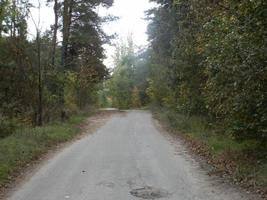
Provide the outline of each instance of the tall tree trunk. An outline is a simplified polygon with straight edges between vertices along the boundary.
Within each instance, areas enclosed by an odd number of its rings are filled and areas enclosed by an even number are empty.
[[[64,68],[66,64],[67,53],[67,49],[69,41],[70,28],[71,24],[72,16],[72,12],[73,0],[64,0],[63,6],[63,38],[62,45],[61,60],[61,64]]]
[[[63,34],[62,32],[63,38],[62,44],[61,59],[61,65],[63,69],[63,71],[66,66],[66,62],[68,54],[68,46],[69,42],[70,28],[72,20],[72,14],[73,0],[64,0],[63,5]],[[65,100],[64,99],[64,81],[63,83],[63,89],[60,94],[60,98],[62,107],[61,114],[61,120],[63,121],[67,118],[66,113],[64,109]]]
[[[42,117],[43,115],[43,111],[42,94],[42,78],[41,61],[41,50],[40,45],[41,47],[40,40],[40,33],[38,29],[37,33],[37,37],[36,40],[37,46],[38,68],[38,115],[37,124],[38,126],[42,126],[43,121]]]
[[[12,3],[12,10],[11,25],[11,30],[10,28],[11,32],[11,37],[13,37],[13,39],[16,35],[16,11],[17,13],[16,8],[16,0],[13,0]]]
[[[3,22],[1,18],[1,14],[0,17],[0,40],[2,38],[3,26]],[[0,7],[0,14],[2,12]]]
[[[3,25],[4,15],[4,3],[1,3],[0,1],[0,38],[2,38]]]
[[[54,14],[55,18],[54,27],[53,34],[52,45],[52,49],[51,64],[53,67],[55,64],[55,57],[56,51],[57,39],[58,23],[58,0],[54,0]]]

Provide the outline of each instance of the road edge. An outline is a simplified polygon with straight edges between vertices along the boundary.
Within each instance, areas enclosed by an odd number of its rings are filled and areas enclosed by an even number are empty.
[[[214,166],[212,161],[210,161],[209,154],[203,154],[198,150],[201,148],[206,148],[204,144],[198,143],[198,147],[196,149],[194,142],[198,142],[196,141],[192,141],[192,139],[183,134],[178,130],[174,130],[170,128],[167,124],[160,120],[153,111],[151,111],[153,122],[156,128],[162,133],[167,134],[164,136],[171,137],[172,142],[173,141],[180,142],[184,147],[192,158],[197,162],[202,169],[206,171],[208,176],[215,177],[217,177],[223,180],[226,184],[234,186],[237,190],[244,194],[251,196],[253,196],[252,199],[257,200],[267,200],[267,196],[264,196],[254,191],[249,188],[243,187],[240,185],[235,184],[233,181],[231,181],[230,177],[222,172],[215,173],[213,172],[216,172],[216,166]]]
[[[101,110],[86,118],[80,123],[76,125],[80,128],[79,129],[77,135],[67,141],[56,144],[48,148],[47,151],[41,154],[35,159],[31,161],[25,166],[20,168],[13,174],[11,176],[7,184],[0,186],[0,200],[4,200],[8,198],[12,193],[24,183],[30,179],[47,161],[51,159],[70,146],[76,142],[87,136],[96,132],[100,128],[106,124],[107,122],[113,115],[119,113],[116,111],[105,111]]]

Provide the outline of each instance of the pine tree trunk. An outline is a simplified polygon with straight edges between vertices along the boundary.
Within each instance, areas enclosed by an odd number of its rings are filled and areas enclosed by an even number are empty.
[[[63,12],[63,36],[62,47],[61,64],[64,68],[66,65],[67,54],[69,39],[70,29],[72,17],[72,12],[73,0],[64,0],[63,7],[64,5]]]
[[[37,31],[37,39],[36,37],[37,46],[38,68],[38,115],[37,124],[38,126],[42,126],[43,121],[42,117],[43,113],[43,109],[42,96],[42,77],[41,62],[41,58],[40,37],[40,33],[38,29]]]
[[[57,39],[58,23],[58,0],[54,0],[54,12],[55,20],[53,34],[52,45],[52,49],[51,64],[53,67],[55,64],[55,57],[56,51]]]

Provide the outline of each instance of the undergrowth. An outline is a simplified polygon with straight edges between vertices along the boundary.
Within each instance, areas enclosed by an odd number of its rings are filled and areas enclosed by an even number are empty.
[[[20,169],[22,168],[32,161],[37,159],[44,153],[57,144],[67,141],[75,137],[79,133],[79,129],[78,125],[86,118],[86,114],[81,113],[76,115],[69,118],[69,120],[64,123],[57,122],[52,124],[46,125],[39,127],[31,128],[33,127],[26,127],[15,130],[14,133],[7,137],[0,140],[0,186],[8,182],[11,176]]]
[[[248,140],[244,141],[238,141],[228,134],[226,130],[222,130],[219,125],[211,125],[204,117],[198,116],[187,116],[167,109],[159,108],[153,108],[154,116],[175,134],[180,133],[182,137],[189,141],[193,146],[192,148],[198,151],[197,153],[204,155],[218,170],[229,175],[234,182],[252,188],[261,190],[266,193],[267,189],[267,163],[266,150],[258,148],[259,146],[257,142]]]

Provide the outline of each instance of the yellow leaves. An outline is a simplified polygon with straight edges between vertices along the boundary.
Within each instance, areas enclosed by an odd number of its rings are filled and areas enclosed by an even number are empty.
[[[132,99],[131,97],[132,101],[132,106],[135,108],[140,108],[141,106],[140,96],[139,93],[140,93],[138,88],[135,86],[132,91]]]
[[[204,53],[205,49],[203,47],[199,46],[197,46],[196,48],[195,46],[196,53],[199,54],[199,55]]]

